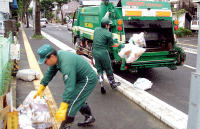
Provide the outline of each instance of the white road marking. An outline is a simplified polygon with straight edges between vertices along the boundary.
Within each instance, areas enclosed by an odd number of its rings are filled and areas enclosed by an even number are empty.
[[[183,65],[183,66],[196,70],[196,68],[188,65]]]
[[[181,47],[185,52],[193,54],[197,54],[197,49],[193,49],[184,47]]]
[[[61,49],[65,48],[63,49],[66,50],[67,50],[75,53],[75,50],[69,47],[63,43],[49,35],[42,31],[41,31],[43,36],[44,36],[48,39],[54,44]],[[193,52],[198,50],[194,49],[190,49],[183,47],[181,47],[185,50],[183,51],[194,54],[198,54],[195,52]],[[188,68],[195,69],[195,70],[197,69],[193,67],[185,64],[186,65],[182,65]],[[73,33],[71,31],[68,33]],[[31,23],[30,26],[32,26]],[[56,29],[58,29],[57,27]]]
[[[168,104],[152,95],[145,91],[139,90],[135,88],[131,87],[133,86],[133,84],[122,78],[117,75],[114,74],[115,80],[117,82],[121,82],[121,85],[116,88],[119,91],[127,97],[142,107],[147,111],[159,119],[173,128],[177,128],[186,129],[187,127],[187,125],[188,115],[180,111]],[[61,49],[68,50],[74,52],[76,51],[65,44],[56,39],[42,31],[41,30],[42,35],[46,37],[50,41]],[[104,74],[105,81],[108,83],[107,76]],[[83,56],[89,63],[91,61],[87,58]],[[91,66],[95,71],[97,70],[95,68]]]

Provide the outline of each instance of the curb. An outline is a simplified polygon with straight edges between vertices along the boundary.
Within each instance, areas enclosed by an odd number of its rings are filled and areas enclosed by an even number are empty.
[[[133,101],[139,105],[147,111],[165,123],[173,128],[178,129],[185,129],[187,128],[187,124],[188,116],[182,112],[173,107],[162,101],[150,94],[145,91],[142,91],[132,87],[133,84],[114,74],[115,78],[116,81],[121,82],[121,86],[118,86],[116,89]],[[54,38],[42,31],[42,35],[46,37],[48,39],[59,48],[73,52],[75,52],[75,50],[69,47],[63,43],[58,40]],[[105,82],[108,83],[107,77],[104,73]],[[90,60],[87,58],[83,56],[89,63],[90,65]],[[93,66],[92,68],[96,70]]]
[[[17,101],[16,96],[16,87],[17,81],[16,77],[13,77],[12,82],[11,80],[12,93],[13,107],[17,108],[16,107],[16,99]]]
[[[187,127],[188,115],[187,115],[184,113],[175,108],[161,100],[157,98],[145,91],[137,89],[132,87],[134,85],[119,76],[115,74],[114,75],[115,81],[117,82],[121,82],[121,85],[116,88],[117,90],[123,94],[128,98],[140,106],[148,112],[162,121],[166,124],[175,129],[187,129]],[[105,82],[109,84],[106,74],[104,72],[104,78]],[[82,56],[83,58],[87,60],[90,65],[90,60],[84,56]],[[91,65],[91,66],[96,72],[96,69]]]
[[[117,87],[118,92],[119,91],[127,97],[132,100],[143,108],[150,113],[168,125],[174,128],[175,129],[186,129],[187,127],[188,116],[184,113],[175,108],[168,104],[163,101],[162,101],[145,91],[139,90],[135,88],[131,87],[134,85],[131,83],[116,75],[115,74],[116,81],[122,82],[121,86]]]

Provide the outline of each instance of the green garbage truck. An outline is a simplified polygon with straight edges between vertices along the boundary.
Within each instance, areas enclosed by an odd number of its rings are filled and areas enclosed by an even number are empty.
[[[101,26],[101,20],[104,16],[108,16],[112,23],[109,30],[112,34],[113,38],[117,39],[121,43],[128,44],[130,38],[134,34],[138,34],[145,31],[144,39],[145,37],[146,46],[144,47],[146,50],[135,62],[131,63],[126,63],[125,59],[121,58],[118,54],[121,50],[118,48],[108,48],[111,59],[113,64],[119,64],[121,70],[128,70],[132,73],[138,72],[138,69],[150,68],[161,67],[167,67],[172,70],[177,69],[177,66],[182,66],[186,59],[186,55],[183,49],[177,46],[177,41],[175,33],[174,33],[176,29],[178,29],[177,23],[172,18],[172,14],[170,4],[169,2],[144,1],[136,0],[120,0],[116,5],[108,0],[102,0],[99,5],[93,6],[81,6],[75,11],[76,19],[73,19],[72,28],[72,41],[75,47],[77,54],[83,54],[91,58],[91,63],[95,64],[92,54],[93,44],[93,36],[95,28]]]

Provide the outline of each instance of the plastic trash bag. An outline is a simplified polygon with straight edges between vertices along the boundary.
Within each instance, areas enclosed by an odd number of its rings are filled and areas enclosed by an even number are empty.
[[[131,47],[133,45],[129,44],[125,44],[124,43],[125,47],[121,49],[121,51],[117,54],[122,58],[126,58],[130,55],[126,55],[125,53],[132,50]]]
[[[25,114],[20,114],[18,117],[19,122],[18,120],[19,124],[19,128],[22,129],[35,129],[33,128],[32,127],[32,122],[30,117],[29,117]]]
[[[146,90],[151,89],[151,88],[153,84],[152,82],[145,78],[138,78],[134,84],[133,83],[133,87],[141,90]]]
[[[146,47],[146,44],[144,36],[144,32],[139,33],[141,34],[133,34],[133,36],[129,39],[129,43],[132,43],[139,47]]]
[[[142,48],[135,45],[131,43],[127,44],[125,44],[125,47],[121,49],[121,50],[118,54],[121,58],[125,58],[127,64],[128,63],[132,63],[136,61],[146,50],[145,48]],[[130,51],[130,54],[129,55],[125,54],[129,51]]]
[[[34,100],[33,98],[36,92],[37,91],[31,91],[24,101],[23,100],[23,105],[20,109],[20,113],[23,114],[24,114],[31,119],[32,125],[35,129],[43,129],[52,127],[52,125],[50,113],[48,109],[47,103],[45,101],[45,97],[41,97],[43,98],[41,100],[39,96],[37,96]],[[28,126],[30,126],[29,124]],[[19,124],[20,126],[20,123]]]
[[[132,63],[136,61],[146,50],[146,49],[138,47],[134,45],[130,48],[132,48],[130,55],[126,58],[125,57],[126,63]]]
[[[40,73],[34,70],[30,69],[26,69],[22,70],[19,70],[16,75],[17,78],[25,81],[32,81],[36,79],[39,79],[40,77]]]

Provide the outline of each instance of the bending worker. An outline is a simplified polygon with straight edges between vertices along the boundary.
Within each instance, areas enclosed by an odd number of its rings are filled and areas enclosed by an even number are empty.
[[[95,60],[95,66],[97,70],[99,80],[101,87],[101,93],[104,94],[106,93],[106,91],[104,87],[103,80],[104,82],[103,75],[103,70],[105,70],[107,75],[107,77],[112,89],[113,89],[121,84],[120,82],[115,82],[113,74],[113,70],[111,64],[110,58],[108,50],[108,47],[118,47],[122,48],[126,46],[125,45],[120,43],[114,43],[112,35],[112,33],[107,30],[110,26],[111,23],[112,25],[112,21],[109,20],[109,17],[103,17],[101,21],[101,27],[99,27],[95,28],[94,34],[93,47],[93,56]]]
[[[40,87],[36,94],[35,93],[34,99],[38,94],[42,99],[42,94],[48,84],[56,74],[58,70],[62,73],[63,77],[63,80],[65,84],[65,90],[63,94],[62,99],[63,99],[60,105],[60,107],[55,116],[55,119],[62,123],[61,124],[60,129],[69,129],[71,124],[74,120],[75,116],[80,110],[81,114],[85,116],[85,120],[83,122],[79,123],[78,122],[78,126],[87,126],[91,125],[95,123],[95,119],[92,114],[89,105],[85,102],[88,97],[91,93],[96,85],[98,80],[96,73],[87,62],[86,60],[85,60],[80,56],[68,51],[63,50],[59,50],[58,52],[51,46],[47,44],[46,44],[39,48],[37,52],[40,57],[39,61],[37,62],[40,64],[45,64],[49,66],[49,67],[46,72],[43,79],[41,81]]]

